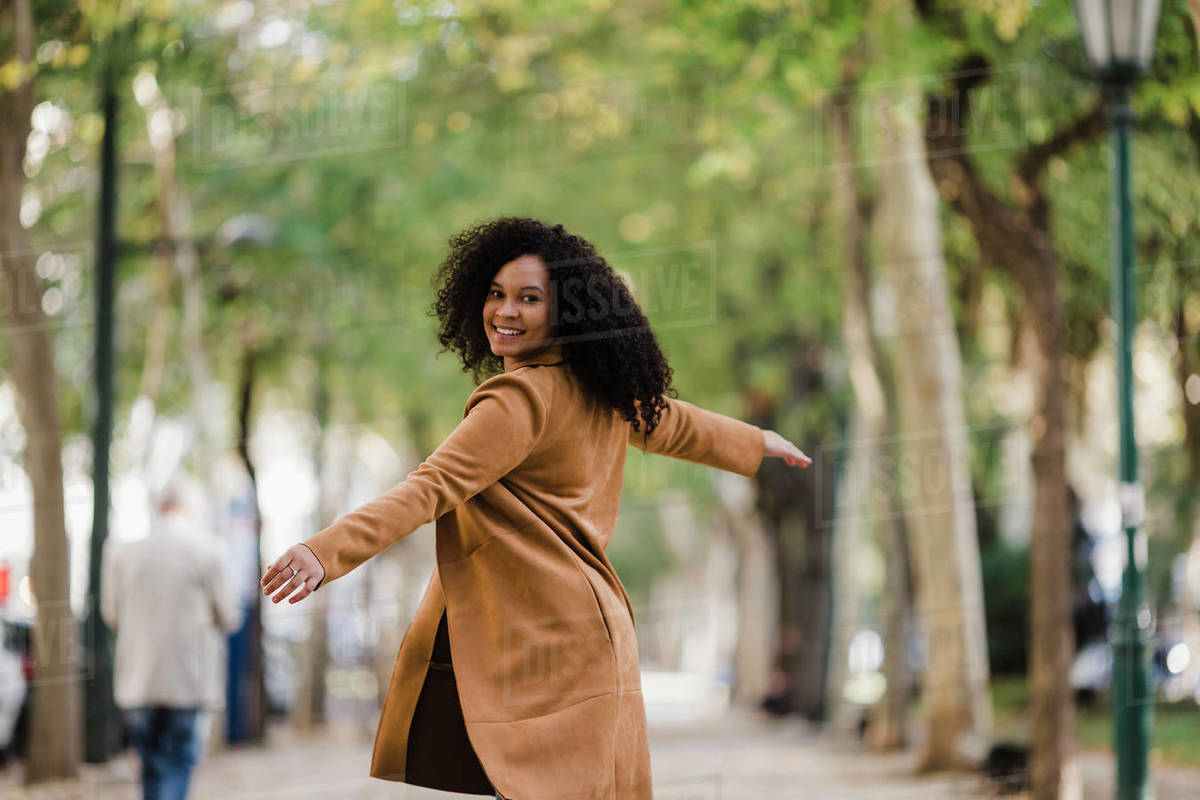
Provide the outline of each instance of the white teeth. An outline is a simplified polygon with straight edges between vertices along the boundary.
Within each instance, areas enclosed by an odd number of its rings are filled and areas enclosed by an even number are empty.
[[[523,332],[521,331],[497,327],[495,329],[499,332],[508,335],[517,335]]]

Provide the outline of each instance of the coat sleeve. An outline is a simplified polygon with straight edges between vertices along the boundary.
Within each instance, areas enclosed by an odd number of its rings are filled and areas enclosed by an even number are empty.
[[[630,424],[628,443],[645,452],[669,456],[752,477],[757,473],[765,450],[765,441],[762,429],[752,424],[701,408],[685,401],[663,396],[666,405],[661,414],[659,424],[647,439],[643,422],[641,431],[635,432]]]
[[[493,376],[478,387],[469,398],[464,418],[436,450],[391,490],[342,517],[303,543],[311,549],[326,571],[321,585],[339,578],[385,548],[473,497],[522,463],[536,445],[545,428],[548,416],[548,405],[541,391],[523,370]]]

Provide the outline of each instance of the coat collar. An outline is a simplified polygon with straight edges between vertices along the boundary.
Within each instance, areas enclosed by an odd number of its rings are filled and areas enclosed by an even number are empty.
[[[552,365],[564,362],[561,345],[554,345],[543,349],[531,355],[521,355],[514,358],[510,366],[506,367],[504,371],[509,372],[521,367],[532,365]]]

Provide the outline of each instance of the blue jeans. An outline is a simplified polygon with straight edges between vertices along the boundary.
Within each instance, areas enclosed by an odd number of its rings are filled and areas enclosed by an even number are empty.
[[[155,706],[130,709],[124,711],[126,727],[131,741],[141,760],[141,777],[143,800],[184,800],[187,796],[192,771],[198,758],[198,709],[184,709]]]

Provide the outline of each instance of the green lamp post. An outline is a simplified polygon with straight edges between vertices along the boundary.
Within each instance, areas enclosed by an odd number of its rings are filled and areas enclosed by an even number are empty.
[[[1110,129],[1113,181],[1110,222],[1112,226],[1112,310],[1119,331],[1116,353],[1119,430],[1119,496],[1123,526],[1127,539],[1127,559],[1112,635],[1113,657],[1112,697],[1116,762],[1116,797],[1120,800],[1147,800],[1154,794],[1148,780],[1148,755],[1153,708],[1148,676],[1148,656],[1152,617],[1144,601],[1142,574],[1146,549],[1144,533],[1138,536],[1144,509],[1144,495],[1139,479],[1133,411],[1132,338],[1135,325],[1134,234],[1131,184],[1130,135],[1135,116],[1129,104],[1130,88],[1149,66],[1161,0],[1074,0],[1086,53],[1104,90]]]

